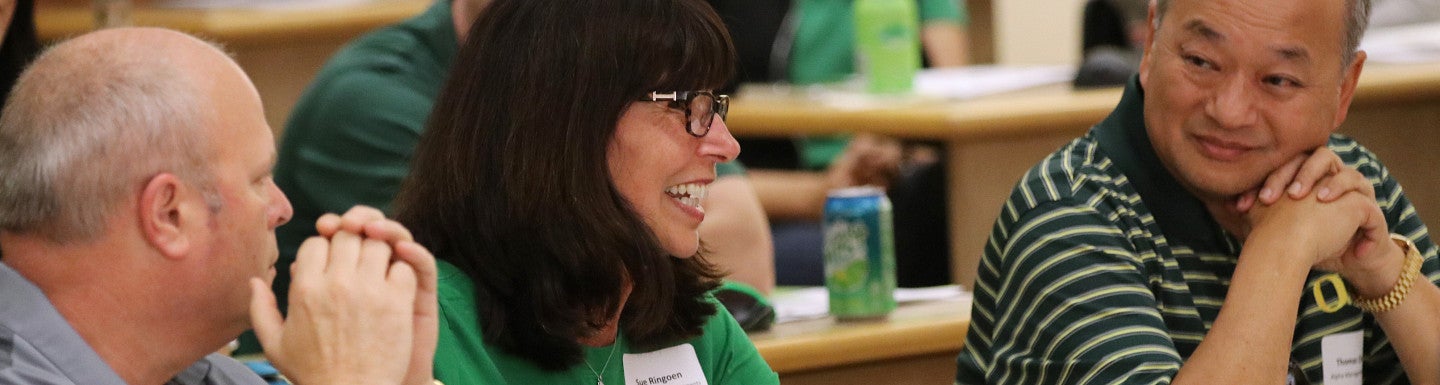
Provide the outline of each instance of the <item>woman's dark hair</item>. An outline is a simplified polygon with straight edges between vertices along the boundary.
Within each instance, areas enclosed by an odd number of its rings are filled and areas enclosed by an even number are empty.
[[[702,295],[717,285],[718,271],[701,257],[677,258],[666,253],[650,229],[613,185],[605,155],[624,109],[650,91],[691,90],[719,88],[733,72],[734,52],[722,23],[703,0],[497,0],[476,21],[458,55],[412,160],[411,171],[392,205],[397,219],[411,229],[420,243],[473,278],[485,341],[554,371],[578,364],[584,355],[577,339],[597,333],[620,306],[622,288],[628,279],[634,285],[620,319],[620,330],[639,349],[655,349],[699,335],[704,322],[717,311]]]
[[[3,92],[0,96],[0,105],[7,101],[9,93],[21,73],[26,67],[42,50],[38,40],[33,17],[34,0],[18,0],[10,23],[6,31],[4,39],[0,44],[0,88]]]

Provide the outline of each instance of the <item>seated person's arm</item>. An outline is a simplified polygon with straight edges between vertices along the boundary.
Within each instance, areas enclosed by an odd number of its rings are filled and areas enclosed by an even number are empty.
[[[947,21],[925,22],[921,31],[921,39],[925,55],[932,67],[956,67],[968,64],[969,50],[965,25]]]
[[[819,172],[795,170],[751,169],[749,173],[749,178],[765,214],[772,220],[819,220],[821,216],[826,192],[831,188],[825,174]]]
[[[925,56],[929,61],[931,67],[952,67],[969,64],[969,51],[966,28],[968,24],[968,13],[963,0],[920,0],[919,11],[922,21],[920,37]]]
[[[817,221],[822,217],[825,200],[829,190],[846,187],[872,185],[887,188],[898,174],[903,151],[899,142],[891,138],[870,134],[856,134],[843,151],[824,172],[813,171],[771,170],[754,169],[750,171],[751,181],[767,216],[773,220],[808,220]]]
[[[1389,340],[1399,357],[1411,384],[1440,384],[1440,288],[1437,283],[1425,278],[1434,276],[1435,272],[1440,269],[1433,247],[1431,252],[1425,253],[1421,271],[1406,299],[1401,302],[1400,306],[1376,316],[1376,319],[1391,338]],[[1417,244],[1417,248],[1425,248]]]
[[[1427,233],[1407,197],[1399,193],[1399,184],[1379,162],[1372,158],[1362,158],[1358,163],[1364,172],[1352,168],[1328,148],[1321,147],[1311,154],[1297,157],[1272,173],[1262,186],[1238,199],[1237,208],[1239,212],[1247,212],[1252,208],[1274,205],[1282,200],[1304,200],[1312,198],[1323,203],[1334,202],[1357,195],[1364,198],[1360,212],[1370,211],[1377,195],[1386,197],[1390,207],[1377,207],[1384,210],[1384,222],[1389,224],[1387,231],[1399,234]],[[1387,339],[1398,355],[1410,382],[1420,384],[1440,384],[1440,316],[1440,288],[1428,278],[1439,269],[1433,243],[1428,238],[1411,239],[1412,244],[1421,257],[1422,263],[1406,296],[1394,308],[1374,315],[1375,319],[1388,336],[1405,336]],[[1340,272],[1362,298],[1380,298],[1397,289],[1406,262],[1411,256],[1392,246],[1401,246],[1377,232],[1370,237],[1376,239],[1356,238],[1359,242],[1374,245],[1380,252],[1366,253],[1371,259],[1362,259],[1360,253],[1321,261],[1319,268]],[[1377,175],[1380,183],[1374,186],[1366,174]],[[1347,247],[1357,247],[1354,242]]]
[[[768,295],[775,285],[774,250],[767,220],[755,190],[746,176],[741,174],[721,176],[709,186],[704,206],[707,214],[699,229],[705,250],[709,251],[709,259],[728,273],[727,279],[744,283],[756,288],[763,294]]]
[[[1292,309],[1300,306],[1301,290],[1312,269],[1339,272],[1360,297],[1377,299],[1395,288],[1407,257],[1401,246],[1390,239],[1391,226],[1386,222],[1395,222],[1395,231],[1408,233],[1424,227],[1398,191],[1398,185],[1375,161],[1361,159],[1360,164],[1383,181],[1375,186],[1365,174],[1349,166],[1327,148],[1321,148],[1308,156],[1302,155],[1272,173],[1260,190],[1243,196],[1234,207],[1211,207],[1214,217],[1245,242],[1224,304],[1209,333],[1177,376],[1175,383],[1219,383],[1261,378],[1280,380],[1290,354],[1296,317]],[[1421,273],[1402,304],[1375,316],[1382,329],[1406,337],[1389,339],[1402,365],[1413,383],[1440,383],[1440,326],[1440,290]],[[1400,197],[1385,213],[1376,201],[1377,192],[1386,197]]]

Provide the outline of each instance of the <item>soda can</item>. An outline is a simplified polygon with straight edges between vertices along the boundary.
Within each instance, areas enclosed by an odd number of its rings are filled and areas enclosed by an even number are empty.
[[[833,189],[828,193],[824,211],[824,256],[825,278],[829,296],[829,312],[839,320],[881,318],[889,314],[896,306],[894,294],[896,286],[892,204],[881,189],[873,186]]]

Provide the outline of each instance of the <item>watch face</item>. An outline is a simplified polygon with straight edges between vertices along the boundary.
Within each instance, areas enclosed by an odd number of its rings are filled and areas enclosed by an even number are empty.
[[[1304,371],[1299,367],[1295,361],[1291,360],[1288,367],[1287,381],[1286,385],[1311,385],[1311,384],[1306,377]]]

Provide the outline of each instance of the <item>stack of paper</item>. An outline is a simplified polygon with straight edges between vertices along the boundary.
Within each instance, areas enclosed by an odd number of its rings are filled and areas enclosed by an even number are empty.
[[[1431,23],[1391,27],[1368,31],[1360,47],[1367,52],[1369,62],[1390,63],[1419,63],[1440,62],[1440,23]]]
[[[776,310],[776,323],[782,323],[821,318],[828,316],[828,293],[826,287],[803,287],[801,288],[783,288],[777,291],[772,299]],[[971,294],[957,284],[924,288],[903,288],[897,289],[894,295],[898,304],[903,305],[916,302],[941,300],[966,297]]]

